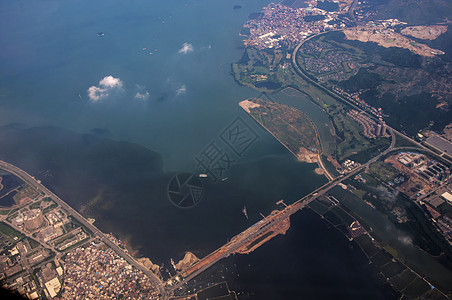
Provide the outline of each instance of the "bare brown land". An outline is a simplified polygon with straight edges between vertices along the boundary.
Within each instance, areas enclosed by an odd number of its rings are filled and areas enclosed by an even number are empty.
[[[447,140],[452,141],[452,123],[448,124],[444,129],[444,136]]]
[[[433,40],[439,37],[439,36],[447,31],[447,26],[441,25],[432,25],[430,26],[417,26],[407,27],[402,30],[401,31],[402,34],[411,36],[420,39],[429,40]]]
[[[183,272],[184,272],[192,265],[198,261],[199,261],[199,257],[198,259],[194,254],[190,252],[186,252],[184,258],[181,260],[175,265],[177,270]]]
[[[252,252],[259,247],[279,234],[283,234],[284,235],[290,227],[290,218],[287,218],[282,221],[273,227],[271,231],[270,231],[264,236],[260,239],[250,242],[250,243],[243,246],[236,251],[236,253],[244,254],[248,254]]]
[[[392,47],[403,48],[407,49],[416,54],[427,57],[433,57],[436,55],[444,54],[444,52],[430,47],[422,43],[418,43],[403,35],[394,31],[394,29],[386,27],[382,25],[378,25],[374,26],[359,26],[354,28],[346,29],[343,32],[348,40],[357,40],[363,42],[374,42],[383,47],[387,48]],[[422,35],[429,35],[426,33]]]
[[[38,195],[38,193],[32,189],[28,187],[26,187],[19,190],[18,191],[18,192],[13,198],[16,204],[22,206],[20,205],[24,205],[33,201],[32,199],[36,198]]]
[[[249,100],[244,100],[240,102],[239,105],[240,106],[248,113],[250,113],[250,110],[254,108],[259,107],[260,105],[256,103]]]
[[[323,169],[321,168],[316,168],[315,170],[316,174],[321,175],[323,175],[325,173]]]
[[[398,159],[398,155],[392,155],[383,161],[390,164],[399,171],[407,176],[407,180],[402,184],[398,188],[398,190],[406,195],[406,196],[411,197],[420,191],[424,193],[428,193],[433,187],[431,183],[427,180],[419,175],[416,171],[420,171],[416,168],[411,169],[401,163]]]
[[[297,159],[304,162],[311,163],[317,163],[318,159],[318,154],[303,147],[300,147],[299,151],[297,153]]]
[[[136,260],[142,265],[148,269],[149,269],[153,272],[157,274],[159,270],[159,266],[152,263],[152,261],[148,258],[142,257],[144,258],[140,258]]]

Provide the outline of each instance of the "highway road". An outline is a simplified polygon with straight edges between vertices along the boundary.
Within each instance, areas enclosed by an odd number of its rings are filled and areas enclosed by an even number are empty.
[[[365,169],[371,164],[388,153],[394,150],[395,141],[393,132],[390,132],[394,140],[386,150],[362,165],[356,168],[346,175],[342,175],[324,185],[288,206],[283,210],[274,215],[271,215],[256,223],[244,231],[232,238],[230,242],[219,248],[190,267],[187,271],[177,275],[182,277],[183,279],[174,285],[170,286],[166,286],[167,293],[170,294],[195,277],[212,266],[220,260],[236,252],[242,247],[251,243],[265,234],[272,229],[272,227],[289,217],[298,210],[300,210],[319,197],[325,194],[330,190],[352,176]]]
[[[161,294],[165,297],[165,292],[161,280],[147,268],[140,264],[128,254],[126,253],[103,234],[98,228],[91,224],[81,215],[74,209],[52,192],[44,186],[33,177],[23,170],[15,166],[3,161],[0,161],[0,168],[5,170],[15,175],[31,186],[45,195],[45,196],[50,198],[64,209],[94,234],[101,241],[113,249],[117,254],[139,270],[146,274],[159,292]]]
[[[364,164],[356,168],[346,175],[342,175],[331,181],[300,199],[277,214],[266,218],[256,223],[241,233],[232,238],[231,241],[199,261],[186,271],[178,276],[186,274],[181,281],[172,286],[164,285],[156,275],[136,261],[115,244],[108,239],[103,233],[61,199],[41,184],[33,177],[19,168],[4,161],[0,161],[0,167],[19,177],[27,183],[50,198],[66,210],[103,242],[113,249],[129,263],[145,273],[155,285],[164,298],[166,298],[177,289],[222,259],[237,251],[242,247],[261,237],[273,227],[330,190],[347,179],[368,167],[371,164],[390,152],[398,149],[395,148],[396,138],[395,133],[399,134],[412,142],[427,152],[437,156],[437,154],[404,134],[387,125],[392,137],[390,146],[383,152],[373,158]],[[325,88],[304,74],[298,66],[296,62],[296,54],[303,43],[321,34],[317,34],[310,37],[296,47],[292,56],[292,62],[295,69],[302,77],[312,84],[336,98],[340,99],[347,104],[373,118],[375,117],[359,107],[348,101],[336,93]],[[443,157],[443,158],[451,163],[451,161]]]
[[[307,38],[298,44],[293,51],[292,56],[292,65],[297,74],[305,80],[321,90],[332,97],[346,103],[348,105],[361,112],[363,112],[368,116],[377,121],[378,121],[378,118],[372,114],[369,113],[346,99],[340,95],[329,89],[321,85],[316,81],[310,78],[299,66],[296,60],[297,53],[302,45],[308,41],[316,37],[335,31],[342,31],[342,29],[336,29],[312,35]]]
[[[302,45],[309,40],[316,37],[327,33],[332,31],[328,31],[317,34],[311,36],[306,39],[297,45],[294,50],[292,54],[292,63],[293,67],[298,74],[304,79],[310,83],[328,94],[336,99],[340,100],[346,104],[363,113],[367,116],[378,122],[378,118],[374,115],[365,110],[351,102],[335,92],[321,85],[306,74],[303,71],[298,65],[296,58],[297,53]],[[436,153],[422,144],[416,141],[410,137],[401,132],[386,124],[388,129],[392,135],[391,150],[395,145],[396,140],[395,133],[407,139],[414,144],[419,147],[424,151],[436,157],[440,157],[448,162],[452,164],[451,160],[444,156],[441,156]],[[331,30],[334,31],[342,31],[340,30]]]
[[[350,7],[348,11],[349,16],[355,21],[356,21],[356,17],[354,13],[354,11],[359,1],[360,0],[354,0],[354,1]]]
[[[280,222],[291,216],[296,211],[300,210],[319,197],[323,195],[344,181],[369,167],[373,163],[385,155],[392,151],[405,148],[395,148],[396,140],[396,133],[406,138],[427,152],[435,156],[439,156],[436,153],[402,133],[387,125],[387,127],[392,137],[390,146],[383,152],[368,161],[364,164],[356,168],[346,175],[342,175],[334,179],[307,195],[287,207],[274,216],[270,216],[254,224],[244,231],[232,238],[230,242],[224,245],[199,261],[192,266],[188,270],[177,275],[184,278],[174,285],[166,285],[164,289],[161,281],[157,277],[155,282],[163,296],[166,297],[186,283],[206,270],[222,259],[236,252],[242,247],[251,243],[265,234]],[[302,42],[294,49],[292,57],[292,62],[295,69],[301,76],[312,84],[336,98],[340,99],[347,104],[373,118],[376,118],[366,111],[345,99],[341,96],[332,91],[325,88],[307,76],[298,66],[296,62],[296,54],[303,43],[317,36],[326,33],[321,33],[312,36]],[[113,248],[123,252],[122,250],[112,243],[106,238],[96,228],[93,230],[91,224],[87,223],[85,219],[80,216],[84,220],[83,224],[89,228],[99,236],[103,237],[104,242],[108,244]],[[55,195],[39,184],[39,186],[46,190],[46,194],[53,196],[60,201],[57,201],[52,197],[56,202],[60,203],[75,215],[79,214],[71,208]],[[126,259],[138,268],[143,270],[143,267],[124,253]],[[150,277],[156,277],[154,274],[146,270],[146,274],[151,273]],[[356,6],[357,0],[352,4]],[[443,157],[443,158],[451,163],[451,161]],[[354,6],[351,12],[353,13]],[[0,164],[3,168],[3,163]],[[175,278],[174,277],[167,282]]]
[[[336,178],[290,205],[275,215],[269,216],[253,225],[241,233],[232,238],[230,242],[210,254],[198,262],[189,269],[188,274],[184,279],[175,285],[165,287],[159,278],[153,273],[135,260],[105,236],[102,232],[56,195],[44,186],[33,177],[21,169],[4,161],[0,161],[0,167],[17,176],[34,188],[53,200],[93,233],[98,238],[114,250],[129,263],[147,275],[162,295],[164,299],[175,290],[213,265],[220,260],[235,252],[243,246],[249,244],[271,230],[271,228],[305,206],[318,197],[324,194],[345,180],[362,170],[393,149],[394,143],[392,143],[388,149],[346,175]]]

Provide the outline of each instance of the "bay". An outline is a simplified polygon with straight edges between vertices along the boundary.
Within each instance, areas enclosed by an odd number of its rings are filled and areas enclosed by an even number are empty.
[[[243,44],[239,33],[250,12],[259,12],[270,0],[237,1],[243,8],[234,10],[235,3],[227,0],[169,0],[93,1],[19,0],[0,2],[0,134],[0,159],[16,164],[33,175],[86,216],[96,218],[96,225],[105,232],[112,232],[127,243],[138,255],[146,256],[158,264],[167,263],[170,258],[179,259],[188,250],[202,257],[226,241],[276,208],[275,203],[281,199],[291,203],[326,182],[325,178],[314,173],[315,166],[297,162],[290,153],[244,113],[236,103],[259,94],[235,83],[230,73],[230,65],[241,57]],[[168,200],[168,184],[176,173],[198,173],[196,157],[210,142],[221,140],[221,134],[238,116],[256,133],[257,141],[242,155],[236,157],[221,181],[205,180],[203,200],[193,209],[180,210]],[[290,261],[270,265],[268,272],[278,274]],[[93,88],[106,96],[94,101],[87,90]],[[117,84],[114,89],[101,84],[104,77]],[[344,245],[331,239],[331,248],[343,249]],[[314,240],[311,250],[322,249],[325,245]],[[317,272],[327,274],[330,270],[328,265],[321,265]],[[323,228],[317,227],[314,234],[324,235]],[[262,279],[255,273],[250,275],[257,283]],[[241,212],[245,205],[248,211],[249,220]],[[250,258],[261,259],[259,255],[252,254]],[[245,290],[253,291],[253,286],[245,286]],[[295,250],[288,243],[286,251]],[[307,240],[306,236],[300,235],[300,241]],[[261,251],[274,251],[263,246]],[[309,218],[307,223],[316,222],[314,218]],[[298,261],[295,267],[303,268]],[[275,283],[275,289],[283,288]]]

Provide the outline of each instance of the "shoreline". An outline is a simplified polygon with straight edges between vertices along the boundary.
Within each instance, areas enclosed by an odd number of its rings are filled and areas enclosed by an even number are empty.
[[[268,132],[282,145],[295,157],[298,161],[311,164],[315,162],[318,166],[315,171],[317,175],[324,175],[330,181],[334,179],[334,178],[326,169],[321,161],[321,153],[315,153],[310,151],[303,147],[300,147],[300,150],[298,154],[296,154],[290,149],[271,131],[251,114],[251,108],[259,107],[260,105],[251,101],[252,97],[239,102],[238,105],[250,116],[263,128]],[[322,149],[322,144],[320,138],[317,127],[313,122],[304,112],[300,111],[308,120],[311,126],[314,128],[317,141]],[[316,170],[321,168],[322,172]],[[316,156],[316,159],[313,159],[313,156]]]
[[[357,215],[344,204],[339,201],[336,203],[337,199],[333,197],[335,201],[328,199],[331,203],[327,206],[324,201],[317,200],[311,203],[308,207],[321,218],[341,233],[352,243],[356,243],[365,256],[369,263],[376,265],[375,274],[381,277],[384,282],[391,287],[391,289],[402,296],[405,289],[416,281],[422,281],[425,287],[427,284],[430,288],[419,295],[428,299],[429,294],[438,293],[447,297],[445,293],[428,281],[426,277],[419,273],[419,271],[408,265],[406,259],[400,256],[395,249],[388,244],[384,243],[384,238],[380,237],[378,233],[358,215]],[[414,278],[401,288],[397,287],[397,280],[404,278],[406,274],[413,274]],[[363,228],[358,232],[354,234],[352,224],[358,224],[357,228]],[[391,269],[395,268],[399,264],[400,271],[395,273],[391,273]],[[348,226],[346,219],[354,221]],[[334,218],[338,218],[343,223],[337,223]],[[347,227],[347,232],[344,232],[343,224]],[[331,218],[330,212],[336,217]],[[341,214],[345,213],[346,218]],[[338,213],[339,209],[343,213]]]

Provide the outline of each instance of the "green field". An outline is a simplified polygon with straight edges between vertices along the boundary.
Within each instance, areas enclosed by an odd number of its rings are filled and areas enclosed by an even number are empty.
[[[316,127],[306,114],[298,110],[286,105],[260,99],[253,99],[252,101],[260,106],[256,107],[250,109],[250,114],[257,120],[281,142],[295,155],[297,156],[301,147],[313,152],[321,152],[319,141],[317,134]]]
[[[412,142],[412,141],[397,133],[395,133],[396,139],[395,147],[397,148],[400,147],[406,147],[410,148],[412,147],[417,148],[421,148],[416,144]]]
[[[389,164],[380,161],[372,164],[369,169],[369,173],[373,176],[377,178],[386,183],[390,181],[393,181],[394,179],[400,172]]]
[[[295,70],[292,65],[290,59],[286,59],[284,52],[272,52],[272,50],[260,51],[252,48],[248,48],[244,57],[237,63],[232,65],[232,71],[236,80],[241,84],[253,87],[259,91],[270,92],[274,91],[276,92],[285,87],[291,87],[300,91],[321,108],[329,115],[333,125],[335,137],[337,141],[337,146],[333,154],[337,161],[341,162],[350,159],[363,163],[389,146],[389,139],[381,139],[371,140],[364,137],[362,133],[363,130],[359,124],[347,116],[347,112],[349,108],[346,104],[339,102],[332,96],[311,84],[307,83]],[[266,82],[279,83],[281,88],[273,89],[269,89],[261,86],[257,86],[257,82],[252,80],[251,76],[262,75],[268,76]],[[361,55],[357,49],[357,55]],[[342,46],[344,50],[346,46]]]
[[[346,80],[355,75],[356,75],[361,65],[366,63],[367,58],[363,51],[346,43],[341,43],[334,40],[330,40],[323,34],[304,43],[297,55],[297,63],[304,72],[313,79],[323,82],[328,82],[328,78],[338,80]],[[313,68],[312,63],[318,66]],[[329,63],[334,60],[334,64]]]
[[[22,238],[24,236],[19,232],[17,231],[5,223],[4,222],[0,222],[0,233],[12,241],[16,241]]]

